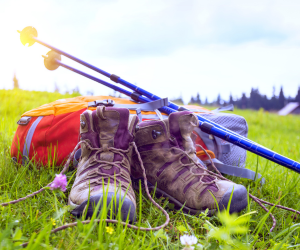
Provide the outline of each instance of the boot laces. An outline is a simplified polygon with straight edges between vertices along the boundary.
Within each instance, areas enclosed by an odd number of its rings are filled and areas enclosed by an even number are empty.
[[[205,170],[207,170],[205,166],[198,162],[195,162],[187,152],[179,148],[174,147],[175,150],[179,151],[180,155],[181,155],[179,160],[180,164],[180,166],[188,168],[190,173],[195,176],[201,177],[200,178],[199,182],[205,183],[205,185],[217,184],[216,183],[217,179],[218,180],[217,176],[212,175],[208,172]],[[190,163],[183,164],[181,160],[182,159],[185,157],[187,157],[190,159]],[[204,182],[203,180],[206,176],[210,177],[212,180],[209,182]],[[199,169],[202,171],[197,173],[193,172],[193,169]]]
[[[95,148],[91,146],[88,142],[82,140],[81,144],[84,144],[90,151],[94,152],[93,158],[89,165],[84,169],[83,169],[81,173],[87,170],[87,177],[80,181],[80,183],[90,180],[90,184],[94,186],[94,185],[98,185],[103,183],[108,182],[113,178],[121,187],[126,190],[128,186],[124,182],[117,178],[118,177],[124,179],[127,183],[131,183],[130,175],[128,167],[130,164],[125,155],[129,153],[132,149],[132,146],[127,149],[128,150],[119,149],[112,147],[107,147]],[[121,161],[112,161],[100,160],[99,155],[104,152],[109,152],[120,155],[122,159]],[[110,169],[113,167],[119,168],[119,172],[117,174],[114,170],[114,175],[102,172],[101,169]],[[96,168],[88,169],[93,165],[98,164],[96,163],[100,164]],[[122,168],[127,169],[123,170]],[[128,173],[125,172],[128,170]]]

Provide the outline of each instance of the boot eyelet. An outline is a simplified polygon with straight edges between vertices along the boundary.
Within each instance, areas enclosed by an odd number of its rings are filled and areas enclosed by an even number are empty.
[[[156,130],[152,130],[152,135],[153,139],[157,139],[158,136],[162,135],[162,132]]]
[[[86,125],[85,121],[81,120],[80,123],[82,129],[84,129],[85,125]]]

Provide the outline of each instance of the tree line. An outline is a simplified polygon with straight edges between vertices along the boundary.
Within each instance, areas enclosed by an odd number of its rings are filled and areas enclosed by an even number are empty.
[[[244,92],[241,97],[234,100],[234,99],[230,93],[228,102],[222,99],[220,94],[218,94],[217,99],[212,102],[208,102],[207,96],[204,102],[201,100],[199,92],[195,97],[192,96],[188,104],[196,104],[210,106],[224,106],[232,103],[236,107],[242,109],[252,109],[257,110],[261,108],[268,111],[279,110],[284,107],[287,103],[292,102],[296,102],[300,103],[300,85],[295,97],[285,97],[282,86],[280,90],[279,95],[275,95],[275,87],[273,87],[273,95],[270,99],[265,95],[261,94],[257,88],[252,88],[248,98]],[[13,83],[13,89],[19,89],[19,83],[15,73],[14,72]],[[181,104],[184,103],[181,97],[178,98],[171,101]],[[58,86],[55,82],[55,92],[59,92]],[[79,92],[78,86],[72,92]],[[112,96],[117,96],[116,90]],[[88,95],[93,95],[93,93],[89,91]],[[121,97],[120,93],[119,97]]]
[[[195,97],[191,97],[189,104],[195,104],[211,106],[222,106],[232,104],[241,109],[252,109],[257,110],[261,108],[268,111],[275,110],[279,110],[284,107],[287,103],[292,102],[300,102],[300,88],[299,86],[298,91],[294,97],[286,97],[284,94],[283,87],[280,88],[279,96],[275,95],[275,88],[273,88],[273,97],[269,98],[265,95],[261,94],[257,88],[252,88],[249,97],[243,92],[241,97],[234,100],[231,93],[228,101],[223,100],[220,94],[219,94],[216,100],[212,102],[208,102],[207,97],[205,102],[201,101],[199,92]],[[182,101],[180,97],[175,101]]]

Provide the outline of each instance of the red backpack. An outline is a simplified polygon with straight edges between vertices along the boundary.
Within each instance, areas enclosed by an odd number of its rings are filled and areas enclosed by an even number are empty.
[[[79,141],[80,123],[80,114],[87,109],[95,110],[98,105],[121,107],[125,107],[129,109],[132,114],[138,114],[141,120],[146,120],[167,118],[167,114],[152,111],[166,105],[168,100],[162,99],[149,103],[139,104],[131,100],[122,98],[117,98],[109,96],[80,96],[74,98],[62,99],[39,107],[24,113],[18,123],[18,127],[13,140],[11,150],[11,155],[14,161],[23,164],[29,160],[48,166],[62,165]],[[245,150],[228,142],[202,132],[199,128],[195,128],[194,133],[195,143],[201,145],[208,153],[221,173],[242,177],[250,179],[260,178],[261,175],[245,168],[246,152]],[[196,113],[200,113],[208,119],[221,125],[243,136],[247,137],[248,127],[244,118],[233,114],[213,112],[198,106],[185,106]],[[210,160],[200,147],[196,147],[198,158],[203,161],[206,165],[210,165]],[[80,151],[75,157],[75,162],[80,156]]]
[[[58,100],[48,104],[43,105],[37,108],[24,113],[18,123],[18,127],[13,140],[11,150],[11,155],[14,160],[19,163],[23,163],[28,160],[33,160],[42,164],[52,166],[52,164],[59,165],[63,164],[65,160],[79,141],[80,114],[87,109],[94,110],[97,105],[116,106],[121,105],[131,109],[135,109],[140,105],[128,99],[118,98],[107,96],[80,96],[78,97]],[[157,113],[153,111],[140,111],[143,120],[148,119],[158,119],[159,117]],[[130,110],[131,113],[135,114],[137,110]],[[166,113],[161,116],[167,117]]]

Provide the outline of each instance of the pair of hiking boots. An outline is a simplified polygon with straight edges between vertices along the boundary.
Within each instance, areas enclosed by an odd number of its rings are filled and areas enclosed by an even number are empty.
[[[103,201],[105,195],[107,202],[107,206],[112,202],[115,208],[114,214],[120,212],[123,221],[129,217],[129,221],[134,222],[136,217],[136,200],[134,190],[139,188],[138,182],[143,178],[142,164],[144,166],[149,189],[155,189],[155,195],[167,197],[171,203],[187,212],[194,214],[200,213],[208,208],[211,212],[216,211],[218,206],[220,210],[227,208],[231,196],[230,212],[239,212],[247,206],[247,191],[245,187],[228,181],[221,180],[205,171],[203,166],[197,162],[199,161],[195,153],[195,147],[192,137],[192,131],[198,124],[198,120],[192,112],[186,111],[172,113],[166,120],[155,120],[139,122],[138,117],[130,114],[128,109],[98,106],[95,111],[85,111],[81,116],[80,124],[81,146],[81,155],[77,169],[76,178],[69,196],[69,204],[74,208],[71,213],[78,217],[84,214],[88,217],[92,216],[96,204]]]

